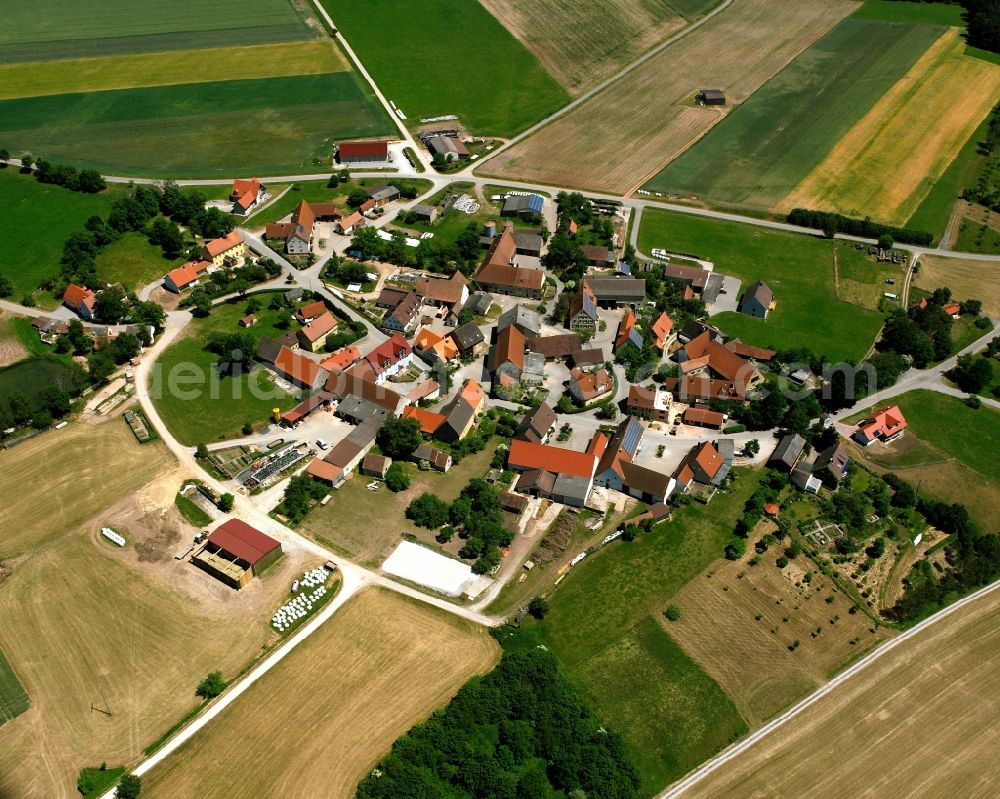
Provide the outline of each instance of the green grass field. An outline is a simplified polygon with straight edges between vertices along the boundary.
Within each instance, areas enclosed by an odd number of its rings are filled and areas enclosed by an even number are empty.
[[[14,285],[13,299],[17,299],[38,287],[40,282],[59,274],[58,264],[64,240],[72,233],[82,228],[86,219],[95,214],[106,215],[114,200],[127,194],[127,188],[115,187],[96,195],[80,194],[58,186],[39,184],[31,177],[18,174],[13,167],[0,170],[0,273],[8,277]]]
[[[986,479],[1000,484],[1000,461],[995,457],[1000,448],[1000,412],[986,406],[976,410],[968,408],[961,399],[930,390],[914,390],[895,398],[891,402],[898,404],[908,423],[908,428],[921,440],[963,463]],[[856,418],[865,418],[863,414]]]
[[[18,679],[4,653],[0,650],[0,725],[14,718],[27,710],[30,705],[30,698]]]
[[[189,445],[237,437],[244,422],[259,423],[268,418],[272,408],[289,409],[297,403],[296,399],[273,385],[265,369],[237,378],[215,379],[215,366],[219,357],[207,348],[214,336],[241,331],[237,323],[245,314],[246,299],[239,302],[216,306],[207,318],[193,320],[184,336],[165,350],[154,367],[151,394],[164,422],[181,443]],[[256,295],[265,307],[257,313],[259,322],[248,330],[258,342],[263,335],[276,337],[284,333],[274,325],[287,311],[273,311],[266,308],[273,294]]]
[[[184,263],[184,257],[172,260],[164,258],[161,249],[150,244],[145,236],[139,233],[129,233],[102,250],[96,258],[97,274],[99,278],[109,283],[119,282],[129,290],[136,291],[163,276],[167,272]]]
[[[692,193],[719,204],[771,209],[797,186],[851,128],[910,67],[942,32],[933,26],[897,24],[861,19],[846,19],[787,66],[703,138],[645,185],[653,191]]]
[[[963,16],[964,11],[961,5],[942,2],[905,2],[901,0],[868,0],[851,16],[856,19],[860,19],[923,24],[965,27]]]
[[[388,133],[391,129],[383,111],[353,73],[339,73],[203,83],[33,97],[0,102],[0,140],[10,151],[30,150],[56,161],[118,173],[179,177],[242,174],[250,163],[259,176],[329,164],[335,139]]]
[[[968,219],[963,219],[959,226],[958,234],[952,245],[952,249],[960,252],[983,253],[995,255],[1000,253],[1000,233],[988,227],[976,223]]]
[[[646,253],[657,247],[698,255],[714,262],[716,271],[741,278],[744,287],[758,278],[765,280],[774,292],[777,306],[764,321],[734,312],[715,315],[711,320],[728,334],[740,337],[749,344],[779,348],[803,346],[834,361],[864,356],[881,326],[881,316],[877,313],[837,299],[833,271],[833,245],[829,241],[804,235],[773,231],[738,223],[722,222],[681,214],[647,210],[642,218],[639,236],[639,249]]]
[[[720,0],[669,0],[669,4],[676,12],[689,21],[691,21],[703,15],[719,4]]]
[[[412,125],[419,125],[419,118],[456,113],[471,133],[510,137],[569,102],[569,96],[512,35],[478,3],[461,0],[432,0],[422,3],[393,0],[362,6],[348,0],[322,0],[323,5],[387,98],[397,104]]]
[[[175,497],[175,505],[183,518],[193,526],[198,527],[204,527],[210,524],[212,520],[210,516],[200,507],[188,497],[178,493]]]
[[[357,188],[366,188],[384,183],[389,180],[400,186],[414,186],[420,194],[432,186],[429,180],[417,179],[401,179],[387,174],[384,178],[357,178],[332,188],[327,186],[327,181],[303,181],[293,184],[284,195],[258,213],[250,217],[250,226],[257,227],[280,220],[292,212],[303,200],[311,202],[335,202],[344,204],[346,209],[346,200],[351,191]]]
[[[128,3],[109,3],[98,0],[43,0],[35,3],[16,0],[4,7],[5,26],[0,33],[0,62],[36,61],[85,56],[263,43],[307,39],[316,35],[288,0],[255,0],[251,3],[234,0],[218,0],[210,4],[189,0],[161,3],[154,0],[134,0]]]
[[[550,611],[543,623],[527,622],[526,636],[545,644],[556,654],[571,676],[590,694],[602,718],[622,734],[642,773],[644,792],[649,794],[685,773],[747,729],[742,718],[720,688],[657,626],[671,597],[722,553],[746,499],[758,484],[759,473],[739,472],[735,485],[727,494],[718,494],[708,506],[690,505],[676,511],[673,520],[630,542],[615,543],[577,565],[549,597]]]

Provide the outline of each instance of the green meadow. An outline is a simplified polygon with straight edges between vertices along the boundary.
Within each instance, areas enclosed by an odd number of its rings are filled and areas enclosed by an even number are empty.
[[[404,111],[411,125],[419,125],[419,118],[456,114],[471,133],[510,137],[569,102],[569,96],[524,47],[480,3],[463,0],[427,0],[418,4],[405,0],[385,0],[363,6],[349,0],[321,0],[324,7],[387,98]]]
[[[52,160],[111,173],[179,177],[240,175],[250,163],[257,174],[264,175],[330,165],[332,146],[337,139],[381,135],[391,130],[389,121],[370,92],[352,72],[175,85],[33,97],[0,102],[0,141],[11,151],[31,150]]]

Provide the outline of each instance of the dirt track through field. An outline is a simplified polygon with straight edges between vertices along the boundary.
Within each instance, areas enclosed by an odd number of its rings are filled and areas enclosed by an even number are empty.
[[[796,207],[818,208],[860,217],[869,215],[884,223],[903,225],[994,105],[1000,100],[1000,66],[964,55],[965,45],[957,29],[949,29],[842,139],[821,163],[775,209],[784,213]]]
[[[314,634],[195,737],[143,778],[143,796],[152,799],[211,799],[215,797],[318,796],[340,799],[352,798],[357,783],[390,747],[395,738],[447,702],[469,677],[487,670],[497,661],[497,647],[485,630],[382,589],[367,589],[345,605]]]
[[[638,3],[633,0],[497,0],[481,0],[482,4],[517,38],[532,52],[542,65],[572,95],[578,95],[586,88],[607,78],[648,50],[685,26],[687,22],[662,0]]]
[[[996,757],[996,719],[1000,709],[1000,627],[995,623],[1000,609],[1000,591],[992,591],[913,637],[837,687],[804,712],[684,792],[683,797],[729,797],[828,796],[917,798],[953,796],[968,799],[995,797],[1000,771]]]
[[[629,193],[691,145],[724,116],[724,110],[695,105],[695,94],[704,87],[718,87],[726,91],[731,106],[739,103],[858,6],[848,0],[735,0],[731,6],[585,103],[483,165],[488,174],[511,178],[528,177],[554,185],[569,185],[595,190]]]

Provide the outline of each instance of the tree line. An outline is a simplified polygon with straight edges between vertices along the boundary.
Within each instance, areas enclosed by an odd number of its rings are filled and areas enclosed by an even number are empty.
[[[505,654],[496,668],[485,676],[471,679],[445,708],[395,741],[392,750],[357,787],[356,799],[540,799],[600,797],[604,799],[633,799],[639,795],[639,776],[616,732],[607,729],[562,674],[552,653],[536,649]]]
[[[800,208],[795,208],[787,215],[787,221],[791,224],[821,230],[827,237],[832,238],[838,233],[873,239],[886,235],[891,236],[894,241],[922,246],[930,245],[934,239],[933,234],[923,231],[916,231],[874,222],[869,216],[861,220],[836,213]]]

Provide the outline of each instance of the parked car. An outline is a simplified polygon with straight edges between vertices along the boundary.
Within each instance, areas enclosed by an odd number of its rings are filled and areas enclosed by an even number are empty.
[[[322,450],[328,449],[329,445],[325,440],[321,439],[317,439],[316,443],[318,447]]]

